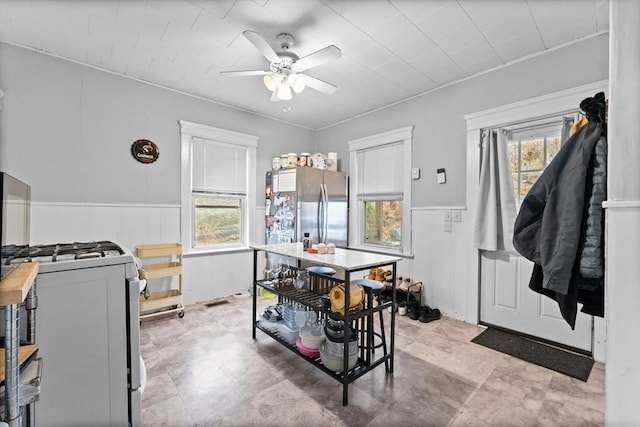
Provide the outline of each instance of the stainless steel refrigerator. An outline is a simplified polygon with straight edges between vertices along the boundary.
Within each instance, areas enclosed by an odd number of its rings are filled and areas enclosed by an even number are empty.
[[[321,243],[333,243],[338,247],[346,247],[348,234],[348,178],[346,173],[307,167],[294,168],[266,172],[266,244],[301,242],[305,232],[311,234],[313,244]]]

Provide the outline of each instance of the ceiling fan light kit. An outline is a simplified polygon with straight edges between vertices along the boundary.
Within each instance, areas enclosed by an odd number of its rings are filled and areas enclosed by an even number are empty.
[[[292,99],[292,95],[291,88],[289,84],[288,79],[285,77],[278,87],[277,90],[277,96],[276,96],[278,100],[288,100]]]
[[[306,86],[306,82],[304,77],[300,75],[296,74],[290,74],[287,79],[289,84],[295,93],[301,93],[304,89]]]
[[[282,75],[272,74],[268,74],[264,76],[263,81],[266,87],[271,91],[273,91],[278,88],[279,84],[282,79]]]
[[[292,91],[297,94],[302,92],[307,86],[326,94],[333,94],[337,90],[336,86],[301,72],[333,59],[337,59],[341,57],[340,49],[332,45],[326,47],[302,58],[288,50],[294,42],[294,37],[287,33],[279,33],[276,40],[282,51],[276,53],[264,39],[256,32],[247,30],[242,33],[263,55],[270,63],[268,70],[225,71],[220,74],[235,76],[249,76],[262,75],[265,87],[272,92],[271,101],[292,100]]]

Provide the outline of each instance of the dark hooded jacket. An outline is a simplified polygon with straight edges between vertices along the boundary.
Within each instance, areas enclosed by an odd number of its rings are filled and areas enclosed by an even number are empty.
[[[513,244],[517,251],[526,258],[535,263],[529,287],[535,291],[555,299],[565,320],[574,328],[578,301],[585,300],[589,314],[600,314],[602,279],[586,279],[579,273],[580,255],[584,244],[588,206],[593,184],[593,158],[596,144],[604,132],[604,124],[591,120],[568,139],[532,187],[523,201],[514,226]],[[582,295],[585,287],[596,293]]]

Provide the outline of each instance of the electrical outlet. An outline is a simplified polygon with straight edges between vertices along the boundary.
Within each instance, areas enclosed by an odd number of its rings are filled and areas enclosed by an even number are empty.
[[[459,210],[453,210],[453,221],[456,222],[461,222],[461,211]]]
[[[452,214],[451,210],[446,210],[444,213],[444,221],[450,223],[452,220]]]

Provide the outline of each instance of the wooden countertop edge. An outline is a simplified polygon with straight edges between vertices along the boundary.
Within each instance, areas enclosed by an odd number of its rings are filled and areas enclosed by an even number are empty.
[[[21,304],[24,300],[34,282],[39,270],[39,266],[37,262],[21,263],[17,268],[10,272],[0,283],[0,306],[4,306],[14,304]]]
[[[19,347],[19,366],[22,366],[25,362],[34,352],[38,350],[38,344],[27,344]],[[5,377],[5,350],[3,347],[0,351],[0,381],[4,381]]]

